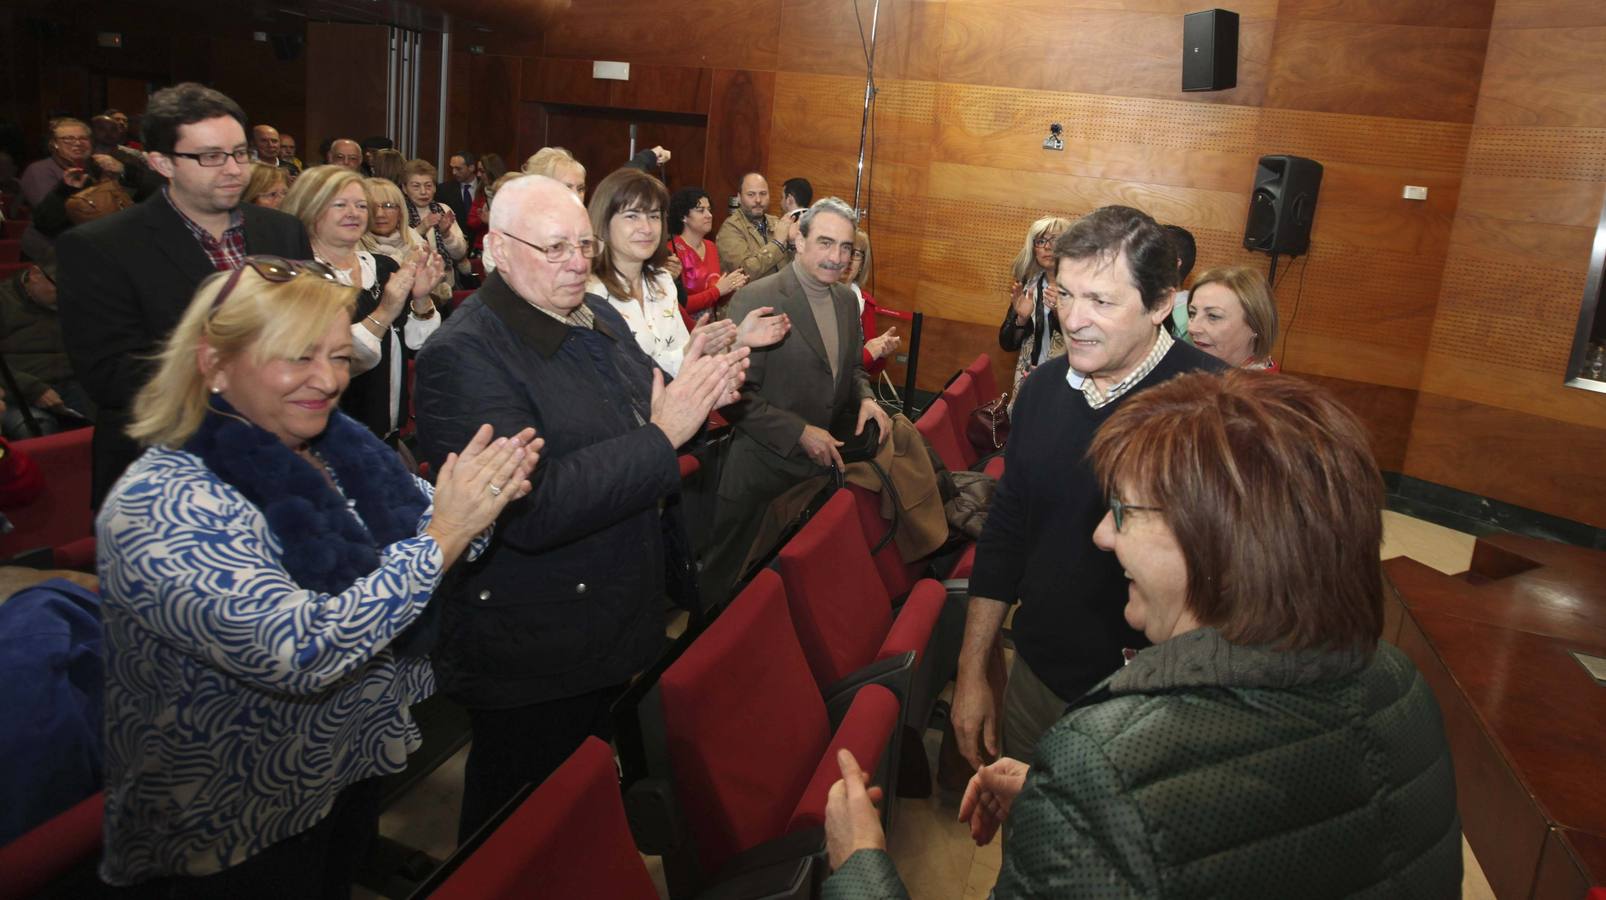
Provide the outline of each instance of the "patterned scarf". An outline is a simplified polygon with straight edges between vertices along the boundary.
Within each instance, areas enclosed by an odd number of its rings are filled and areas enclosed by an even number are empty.
[[[450,263],[452,257],[448,252],[444,240],[444,229],[438,224],[433,230],[435,249],[442,259]],[[409,200],[406,204],[408,211],[409,227],[416,229],[421,220],[421,214],[416,205]],[[438,216],[444,215],[444,207],[437,201],[432,201],[427,208]]]

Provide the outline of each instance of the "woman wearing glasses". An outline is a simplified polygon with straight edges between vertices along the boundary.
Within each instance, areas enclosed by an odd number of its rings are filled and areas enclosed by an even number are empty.
[[[1331,395],[1302,381],[1231,372],[1182,374],[1125,402],[1099,430],[1088,453],[1111,507],[1094,533],[1094,544],[1117,557],[1130,584],[1124,619],[1154,643],[1085,695],[1041,738],[1032,767],[1006,757],[980,769],[959,807],[978,845],[988,843],[1007,819],[1009,831],[994,896],[1275,897],[1460,897],[1462,864],[1454,774],[1438,707],[1427,684],[1407,657],[1383,640],[1383,581],[1379,564],[1383,486],[1364,426]],[[823,891],[827,900],[901,896],[862,775],[849,755],[826,811],[833,875]]]
[[[693,328],[702,313],[717,317],[725,299],[749,281],[745,272],[739,269],[726,273],[721,273],[720,258],[715,243],[706,239],[713,229],[712,201],[706,191],[699,187],[689,187],[676,192],[670,200],[667,225],[671,236],[670,249],[682,265],[681,282],[686,295],[682,315],[687,328]]]
[[[862,353],[862,362],[867,374],[874,380],[885,368],[888,360],[902,344],[896,333],[896,326],[892,326],[875,337],[869,337],[877,326],[876,318],[878,307],[872,295],[862,287],[870,270],[869,263],[870,250],[869,235],[862,229],[856,229],[854,237],[854,247],[849,264],[840,281],[850,288],[858,300],[862,332],[865,337]]]
[[[1067,219],[1049,215],[1039,219],[1029,228],[1024,245],[1012,265],[1012,286],[1009,306],[999,332],[1000,349],[1011,352],[1019,351],[1014,383],[1016,390],[1022,378],[1035,367],[1066,352],[1058,320],[1050,308],[1054,291],[1054,243],[1072,223]]]
[[[411,250],[401,263],[361,248],[360,243],[369,230],[370,195],[362,174],[339,166],[318,166],[303,172],[285,200],[282,210],[298,217],[306,227],[315,258],[333,269],[342,282],[360,289],[351,330],[353,341],[352,383],[342,400],[342,408],[394,447],[408,408],[405,363],[441,324],[429,293],[443,276],[441,259],[427,248]]]
[[[135,403],[131,435],[148,448],[107,497],[97,520],[106,640],[106,774],[103,879],[163,897],[348,897],[352,874],[376,828],[378,776],[400,771],[420,739],[407,708],[434,692],[422,619],[444,572],[460,558],[478,555],[500,510],[529,491],[528,476],[542,447],[530,429],[493,443],[488,425],[441,469],[435,488],[409,475],[391,451],[335,407],[349,380],[353,354],[350,324],[358,294],[322,265],[255,256],[202,282]]]
[[[372,203],[369,209],[369,230],[360,240],[361,248],[373,254],[387,256],[400,266],[410,253],[428,252],[429,246],[416,231],[404,225],[406,198],[395,182],[379,177],[371,177],[364,180]],[[450,309],[452,286],[444,271],[430,292],[430,297],[443,315]]]
[[[669,254],[663,240],[664,210],[668,200],[667,189],[660,180],[635,168],[621,168],[603,179],[592,193],[589,208],[593,232],[603,244],[595,260],[586,293],[605,298],[623,317],[643,350],[670,376],[678,373],[693,334],[706,334],[705,353],[720,354],[737,343],[750,348],[768,346],[782,339],[790,326],[787,316],[770,316],[771,308],[762,308],[747,316],[739,327],[729,320],[707,320],[689,330],[680,313],[674,281],[663,266]]]
[[[250,176],[241,199],[241,203],[250,203],[273,209],[280,209],[289,189],[287,169],[258,162],[250,164]]]

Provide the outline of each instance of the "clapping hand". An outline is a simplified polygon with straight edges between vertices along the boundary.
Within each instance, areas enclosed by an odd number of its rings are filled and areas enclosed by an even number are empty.
[[[538,461],[544,442],[535,436],[534,428],[527,428],[513,436],[493,439],[492,425],[484,424],[475,434],[461,453],[449,453],[437,476],[432,517],[426,532],[441,546],[445,566],[450,566],[461,554],[471,540],[491,525],[508,504],[527,495],[532,490],[528,478]]]
[[[737,333],[737,340],[742,346],[754,349],[771,346],[781,341],[789,332],[791,325],[789,317],[783,313],[775,316],[773,307],[760,307],[749,312],[743,319]]]
[[[722,275],[715,284],[721,298],[725,297],[748,283],[748,277],[745,271],[738,268]]]
[[[661,429],[676,449],[684,444],[705,424],[712,409],[734,401],[748,365],[748,351],[745,347],[719,354],[704,353],[706,335],[695,335],[685,353],[678,376],[665,386],[662,370],[654,369],[651,399],[651,423]]]
[[[869,352],[872,359],[883,359],[893,354],[901,344],[901,340],[896,334],[896,326],[892,326],[880,335],[866,342],[865,349]]]
[[[402,268],[411,270],[411,278],[409,296],[412,302],[416,302],[427,297],[444,276],[446,263],[432,247],[415,247],[405,258]]]
[[[1012,308],[1018,324],[1023,325],[1030,321],[1035,311],[1035,303],[1030,291],[1020,282],[1016,281],[1012,283],[1010,300]]]
[[[708,318],[698,324],[690,334],[691,341],[688,345],[683,358],[689,361],[693,356],[693,346],[697,347],[698,355],[714,356],[724,353],[737,343],[738,329],[735,323],[729,320],[716,320]],[[698,336],[702,338],[701,344],[696,343]]]

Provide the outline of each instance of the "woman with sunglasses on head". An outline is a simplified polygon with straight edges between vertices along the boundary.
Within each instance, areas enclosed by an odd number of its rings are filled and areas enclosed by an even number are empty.
[[[670,250],[679,260],[682,266],[681,282],[686,294],[682,315],[688,328],[695,327],[698,317],[707,310],[712,317],[720,314],[718,309],[732,293],[747,283],[747,274],[739,269],[722,274],[717,245],[706,238],[713,230],[712,200],[701,187],[689,187],[677,191],[671,198],[668,215],[668,230],[671,235]]]
[[[1051,310],[1054,292],[1054,243],[1071,225],[1070,220],[1055,216],[1039,218],[1029,229],[1023,247],[1012,264],[1012,286],[1009,306],[999,332],[999,346],[1006,351],[1019,353],[1015,371],[1014,388],[1018,390],[1020,380],[1035,367],[1064,354],[1065,349],[1058,319]]]
[[[967,786],[959,811],[979,846],[1008,826],[994,897],[1123,897],[1458,898],[1462,879],[1462,848],[1454,770],[1434,692],[1407,656],[1383,639],[1385,585],[1380,565],[1384,487],[1364,425],[1328,392],[1305,382],[1230,370],[1224,375],[1190,372],[1143,391],[1122,404],[1097,431],[1087,457],[1109,501],[1092,543],[1118,560],[1130,585],[1123,617],[1153,645],[1127,653],[1127,663],[1072,704],[1036,745],[1032,766],[1007,757],[982,767]],[[832,875],[822,894],[828,900],[907,897],[891,864],[862,772],[846,751],[826,810]]]
[[[359,288],[351,331],[353,339],[352,383],[342,400],[342,408],[394,447],[409,408],[405,372],[406,362],[438,328],[441,320],[429,293],[443,276],[443,262],[428,247],[411,249],[400,264],[388,256],[362,249],[360,242],[369,229],[371,198],[362,174],[336,165],[310,168],[299,178],[280,209],[298,217],[306,227],[315,258],[331,268],[343,283]]]
[[[392,451],[335,407],[350,379],[353,353],[350,324],[358,293],[322,264],[255,256],[202,282],[135,403],[130,434],[148,449],[114,486],[97,519],[106,643],[106,772],[103,880],[151,897],[348,897],[353,872],[376,831],[379,777],[400,771],[421,740],[407,709],[434,692],[428,651],[431,597],[447,568],[484,548],[492,522],[507,504],[526,495],[541,446],[531,429],[494,441],[488,424],[441,468],[434,488],[409,474]]]
[[[731,321],[706,319],[689,330],[680,313],[674,281],[664,265],[669,253],[663,240],[664,212],[669,192],[659,179],[634,168],[621,168],[603,179],[592,193],[589,206],[592,229],[602,246],[594,261],[586,293],[605,298],[625,319],[642,350],[671,376],[678,373],[693,334],[705,334],[704,354],[717,355],[737,344],[751,348],[766,347],[783,339],[790,327],[789,317],[769,315],[774,310],[764,306],[745,317],[740,326]]]

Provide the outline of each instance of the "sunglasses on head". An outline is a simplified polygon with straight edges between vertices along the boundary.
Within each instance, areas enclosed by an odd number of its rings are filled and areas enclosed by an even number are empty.
[[[245,258],[241,266],[232,272],[214,299],[209,312],[209,317],[215,314],[239,282],[243,272],[249,269],[265,280],[274,283],[286,283],[303,274],[309,274],[335,284],[341,283],[335,271],[323,263],[313,260],[296,261],[269,255],[253,255]]]

